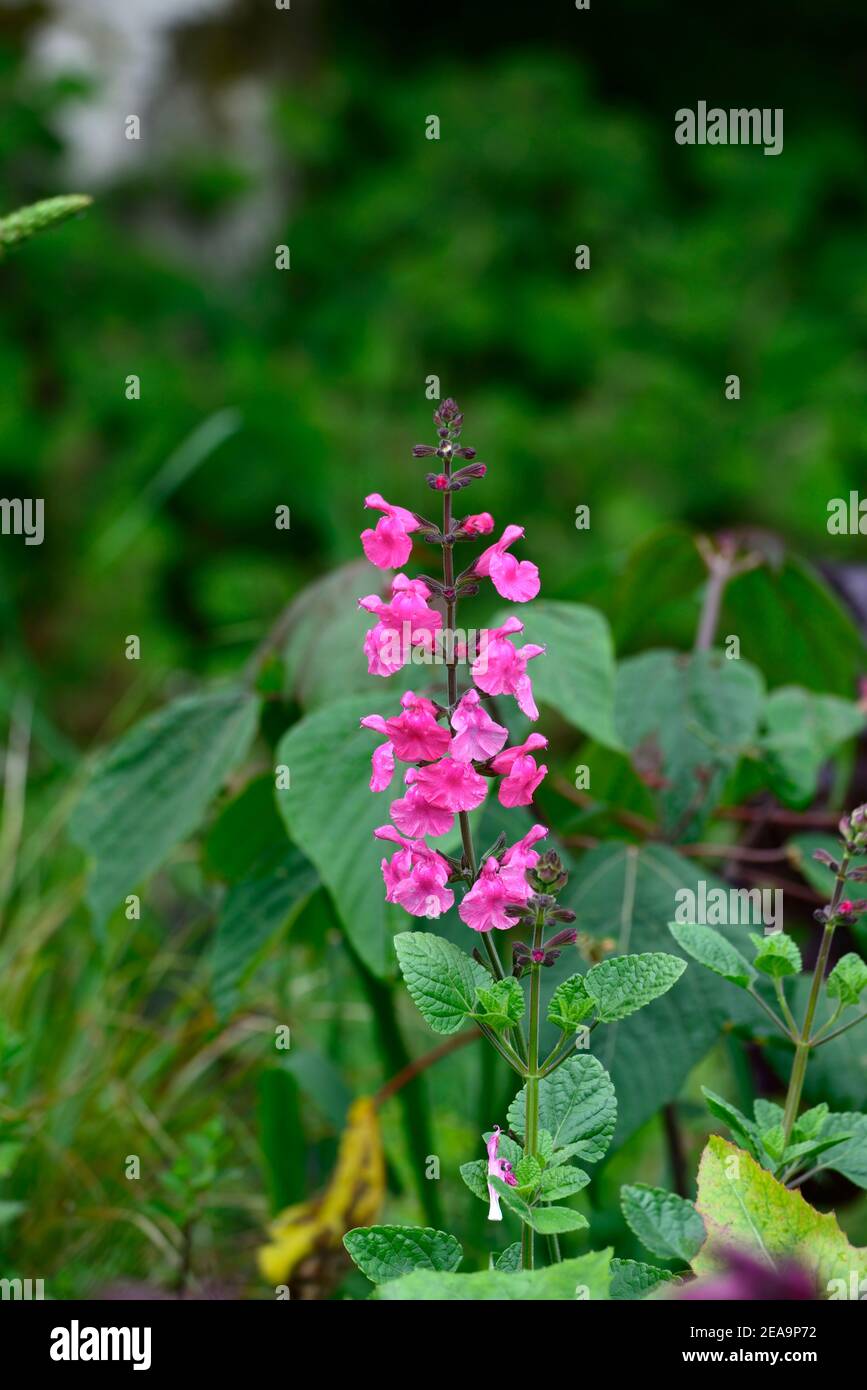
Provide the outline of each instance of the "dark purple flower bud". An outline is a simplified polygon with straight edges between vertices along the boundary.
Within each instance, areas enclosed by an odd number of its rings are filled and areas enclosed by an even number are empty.
[[[546,948],[562,946],[569,944],[574,944],[577,940],[578,933],[575,928],[563,930],[552,937],[545,943]],[[570,914],[573,921],[574,919],[574,914]]]
[[[437,450],[434,446],[422,445],[417,445],[412,448],[412,453],[415,458],[422,458],[436,455]]]
[[[468,460],[475,459],[477,451],[473,448],[468,446],[463,446],[453,451],[456,458],[460,458]]]
[[[820,848],[814,851],[812,857],[817,861],[824,864],[830,868],[836,873],[839,869],[839,863],[825,850]]]

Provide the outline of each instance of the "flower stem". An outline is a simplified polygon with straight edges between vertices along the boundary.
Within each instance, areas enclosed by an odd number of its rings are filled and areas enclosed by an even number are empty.
[[[524,1152],[528,1156],[535,1156],[538,1148],[539,1094],[539,1052],[541,985],[541,965],[535,961],[531,968],[529,1012],[528,1066],[527,1075],[525,1117]],[[529,1269],[534,1268],[534,1234],[532,1228],[525,1223],[522,1232],[522,1268]],[[537,920],[534,931],[533,950],[541,949],[544,925],[541,916]]]
[[[790,1077],[783,1120],[784,1142],[788,1144],[800,1105],[808,1059],[811,1049],[811,1037],[815,1013],[828,962],[830,948],[836,925],[836,914],[845,883],[850,855],[847,851],[842,855],[836,878],[834,891],[817,957],[803,1025],[796,1045],[795,1058]]]

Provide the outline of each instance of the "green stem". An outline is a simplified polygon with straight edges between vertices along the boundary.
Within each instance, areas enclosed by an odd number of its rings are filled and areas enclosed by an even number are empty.
[[[541,1002],[541,965],[535,962],[531,966],[529,1012],[529,1029],[525,1119],[524,1152],[526,1156],[535,1156],[538,1147],[539,1091],[539,1053]],[[534,1234],[532,1228],[525,1223],[522,1232],[522,1268],[529,1269],[534,1268]],[[533,947],[534,951],[542,948],[543,924],[539,918],[534,929]]]
[[[797,1025],[785,996],[783,982],[780,977],[774,977],[774,986],[776,995],[786,1022],[793,1035],[797,1035]]]
[[[836,925],[835,917],[845,883],[850,854],[843,853],[837,874],[834,891],[817,957],[803,1025],[796,1047],[795,1057],[786,1098],[783,1124],[784,1142],[788,1144],[800,1106],[807,1064],[811,1048],[811,1037],[815,1013],[829,958],[830,948]]]
[[[819,1041],[814,1040],[813,1045],[819,1047],[836,1038],[858,1024],[867,1019],[867,1012],[863,1012],[838,1029],[821,1037]]]

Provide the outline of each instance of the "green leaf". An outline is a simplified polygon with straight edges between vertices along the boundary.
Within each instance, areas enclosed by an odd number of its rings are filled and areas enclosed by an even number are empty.
[[[211,967],[212,976],[211,989],[215,1006],[220,1017],[226,1019],[237,1005],[239,988],[250,973],[270,941],[301,909],[317,886],[317,873],[300,852],[290,846],[284,853],[281,865],[267,876],[238,883],[227,892],[217,923]]]
[[[584,976],[575,974],[557,986],[550,1000],[547,1015],[548,1020],[566,1032],[573,1032],[593,1012],[594,1002],[587,993]]]
[[[489,1200],[487,1163],[484,1159],[468,1161],[460,1166],[460,1174],[465,1184],[475,1196],[487,1204]]]
[[[705,1238],[705,1230],[701,1217],[691,1202],[673,1193],[644,1184],[625,1185],[621,1189],[621,1205],[627,1224],[646,1248],[659,1257],[680,1260],[688,1265],[701,1247]]]
[[[12,1200],[0,1200],[0,1227],[10,1223],[23,1213],[26,1209],[26,1205],[24,1202]]]
[[[610,1077],[596,1058],[590,1055],[581,1055],[569,1059],[550,1076],[542,1079],[539,1084],[539,1124],[550,1132],[556,1149],[571,1144],[574,1153],[588,1161],[595,1162],[603,1156],[609,1146],[616,1123],[617,1103]],[[524,1136],[526,1089],[513,1100],[508,1112],[509,1127],[519,1135]]]
[[[799,559],[786,558],[780,566],[764,565],[735,578],[727,587],[723,603],[721,631],[738,633],[743,650],[751,653],[770,681],[777,685],[798,685],[823,693],[829,692],[847,698],[857,687],[858,678],[867,665],[864,640],[849,611],[816,571]]]
[[[595,1003],[599,1022],[614,1022],[635,1012],[669,990],[682,975],[687,966],[682,958],[660,952],[619,956],[604,960],[591,968],[584,978],[586,992]]]
[[[611,1262],[611,1279],[610,1296],[612,1300],[639,1300],[661,1284],[668,1282],[676,1282],[676,1276],[669,1271],[629,1259],[614,1258]]]
[[[507,1247],[497,1258],[493,1264],[496,1271],[512,1273],[520,1270],[522,1257],[521,1242],[516,1242]]]
[[[850,1181],[863,1189],[867,1188],[867,1115],[854,1112],[829,1114],[822,1127],[822,1138],[830,1139],[844,1135],[851,1136],[826,1153],[822,1166],[840,1173]]]
[[[522,1157],[514,1168],[514,1174],[519,1188],[534,1190],[539,1184],[542,1174],[542,1165],[534,1155],[527,1154]]]
[[[272,1214],[277,1213],[291,1205],[302,1201],[306,1195],[306,1173],[307,1153],[300,1090],[297,1080],[288,1069],[281,1067],[267,1067],[260,1073],[258,1083],[257,1126]]]
[[[622,662],[618,670],[615,707],[617,731],[626,747],[643,761],[648,761],[665,782],[657,797],[666,834],[682,838],[694,837],[718,802],[726,780],[743,754],[755,743],[765,686],[757,670],[744,660],[729,661],[719,652],[698,651],[691,656],[665,650],[647,652]]]
[[[574,727],[608,748],[619,749],[621,745],[614,724],[615,667],[613,646],[607,619],[595,609],[573,602],[537,601],[520,615],[526,626],[520,641],[546,646],[545,655],[533,663],[532,672],[534,695],[539,704],[549,705]],[[499,626],[514,613],[502,609],[491,622],[491,626]]]
[[[567,1207],[553,1206],[532,1206],[520,1196],[516,1189],[508,1185],[497,1177],[491,1176],[489,1180],[491,1185],[499,1194],[503,1205],[519,1216],[521,1220],[539,1234],[554,1235],[586,1228],[589,1223],[583,1215]]]
[[[723,1121],[738,1140],[754,1157],[758,1157],[758,1133],[756,1125],[733,1105],[706,1087],[702,1086],[702,1091],[710,1111],[715,1117]]]
[[[797,807],[805,806],[816,793],[819,775],[824,764],[841,743],[856,736],[864,728],[864,716],[856,704],[833,695],[815,693],[799,687],[787,686],[776,689],[767,697],[763,712],[764,730],[760,744],[765,751],[771,774],[770,787],[785,804]]]
[[[430,1228],[393,1225],[380,1225],[351,1230],[342,1237],[344,1245],[357,1267],[375,1284],[382,1284],[418,1269],[441,1272],[452,1272],[457,1269],[463,1257],[462,1247],[453,1235]]]
[[[447,1274],[418,1271],[380,1286],[376,1296],[380,1299],[412,1301],[540,1301],[607,1300],[609,1296],[611,1250],[593,1252],[537,1270],[510,1272],[495,1270],[464,1274]]]
[[[498,1033],[512,1027],[523,1017],[525,1009],[524,994],[518,981],[512,975],[477,989],[474,1015]]]
[[[203,862],[208,873],[233,884],[255,877],[262,877],[281,861],[286,851],[286,827],[276,807],[273,771],[251,779],[242,791],[222,808],[208,831],[203,847]]]
[[[844,1008],[856,1005],[867,985],[867,964],[855,953],[847,953],[837,963],[827,978],[826,989],[827,997],[839,1000]]]
[[[673,937],[684,950],[707,969],[741,988],[747,988],[754,976],[752,967],[736,948],[717,932],[701,924],[670,922],[669,929]]]
[[[374,839],[373,830],[388,819],[389,798],[369,792],[370,758],[376,741],[369,731],[359,728],[360,717],[377,709],[376,701],[357,694],[317,710],[292,727],[278,745],[277,762],[289,768],[291,788],[276,791],[277,803],[292,840],[316,867],[334,902],[349,941],[370,970],[380,978],[388,973],[392,959],[390,921],[407,922],[406,914],[387,905],[380,867],[381,858],[393,850]],[[380,700],[387,706],[393,697],[383,692]]]
[[[807,1204],[800,1192],[787,1189],[744,1152],[717,1136],[711,1136],[699,1164],[697,1209],[705,1223],[708,1239],[692,1263],[696,1275],[713,1274],[723,1264],[725,1247],[734,1245],[775,1266],[792,1261],[813,1273],[818,1297],[826,1297],[836,1291],[831,1281],[841,1280],[847,1290],[853,1271],[857,1280],[867,1276],[867,1249],[852,1248],[832,1213],[820,1214]]]
[[[580,1191],[590,1182],[590,1175],[585,1171],[570,1164],[563,1164],[545,1170],[542,1174],[540,1186],[540,1196],[542,1201],[562,1201]]]
[[[259,701],[244,690],[231,689],[179,699],[134,727],[100,759],[71,819],[71,836],[94,861],[88,884],[88,900],[98,929],[128,894],[162,863],[170,851],[198,828],[215,794],[248,751],[257,726]]]
[[[620,1143],[663,1105],[678,1096],[689,1073],[718,1040],[723,1025],[731,1020],[762,1028],[760,1006],[709,972],[692,970],[669,993],[656,1000],[652,1010],[641,1011],[594,1034],[594,1052],[609,1072],[617,1092],[618,1126],[615,1141]],[[559,901],[576,912],[584,930],[598,938],[610,937],[616,922],[619,953],[678,949],[668,929],[679,889],[698,892],[699,879],[706,883],[708,892],[722,884],[712,873],[664,846],[609,842],[581,856]]]
[[[458,948],[442,938],[429,933],[417,932],[403,932],[394,938],[400,969],[414,1003],[435,1032],[445,1034],[455,1033],[467,1017],[472,1014],[476,991],[491,979],[486,970]]]
[[[757,952],[753,964],[756,969],[773,978],[782,978],[789,975],[799,974],[802,968],[801,952],[793,939],[783,932],[776,932],[764,935],[750,932],[750,938]]]

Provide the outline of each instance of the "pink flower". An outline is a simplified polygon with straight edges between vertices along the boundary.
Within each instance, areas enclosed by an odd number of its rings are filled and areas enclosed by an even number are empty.
[[[508,736],[508,730],[494,721],[482,705],[477,691],[471,688],[464,695],[455,709],[451,719],[452,727],[456,732],[451,745],[451,756],[459,762],[484,761],[500,750]]]
[[[416,783],[418,772],[416,768],[409,768],[405,777],[407,789],[405,796],[392,802],[390,808],[390,815],[398,829],[406,836],[417,837],[428,835],[439,836],[449,832],[454,822],[454,812],[442,809],[427,801]]]
[[[379,715],[367,716],[361,720],[362,726],[372,728],[388,737],[393,747],[394,755],[405,762],[432,761],[440,757],[448,750],[451,740],[448,728],[438,724],[436,717],[436,706],[428,699],[408,691],[401,698],[403,714],[384,720]]]
[[[494,526],[494,517],[490,514],[485,512],[478,514],[472,514],[464,518],[459,525],[459,529],[468,535],[479,535],[491,533]]]
[[[442,626],[442,615],[428,607],[429,589],[421,580],[410,580],[406,575],[398,574],[391,583],[391,601],[385,602],[377,595],[369,595],[358,600],[360,607],[375,614],[379,620],[375,627],[368,631],[364,644],[370,674],[389,676],[402,668],[410,658],[412,646],[421,646],[427,650],[433,647],[436,633]]]
[[[450,870],[445,859],[421,840],[403,837],[391,826],[381,826],[373,832],[377,838],[390,840],[402,846],[390,861],[384,858],[380,863],[386,888],[386,900],[404,907],[411,915],[436,918],[450,909],[454,901],[454,895],[446,886]]]
[[[437,762],[418,769],[415,783],[425,800],[434,806],[454,812],[473,810],[483,802],[487,793],[487,783],[470,764],[457,761],[451,758],[444,758]]]
[[[493,929],[508,930],[516,925],[514,919],[506,914],[506,907],[525,903],[529,894],[529,886],[524,883],[525,892],[521,888],[514,870],[504,875],[496,858],[492,856],[486,860],[476,881],[465,895],[459,907],[460,918],[474,931],[487,932]]]
[[[525,671],[528,661],[545,652],[544,646],[526,644],[518,650],[508,639],[509,634],[523,631],[523,624],[515,617],[510,617],[499,629],[484,629],[480,635],[479,651],[471,669],[473,680],[480,689],[491,695],[508,694],[514,695],[522,712],[532,720],[538,719],[538,710],[533,700],[531,682]]]
[[[498,1157],[498,1148],[501,1131],[499,1126],[496,1126],[487,1143],[488,1164],[487,1171],[489,1177],[496,1177],[509,1186],[517,1186],[517,1181],[509,1161]],[[495,1221],[502,1220],[499,1194],[489,1181],[488,1188],[490,1200],[488,1219]]]
[[[385,515],[378,521],[375,529],[366,529],[361,536],[364,552],[370,562],[382,569],[399,568],[405,564],[409,558],[412,548],[410,533],[418,529],[419,523],[413,513],[402,507],[389,505],[379,493],[373,493],[365,498],[365,506],[383,511]]]
[[[537,768],[535,760],[531,755],[532,750],[547,747],[548,740],[540,734],[532,733],[523,744],[505,749],[491,761],[492,770],[505,776],[499,787],[498,796],[502,805],[509,807],[531,804],[535,791],[547,773],[547,765]]]
[[[369,785],[372,792],[379,792],[386,790],[390,785],[393,777],[395,766],[395,757],[393,743],[389,740],[375,748],[371,758],[372,768],[372,773]],[[361,726],[371,728],[380,733],[386,733],[385,720],[379,715],[366,716],[361,721]]]
[[[515,895],[515,901],[526,902],[530,895],[530,887],[526,880],[526,870],[535,866],[542,856],[532,847],[540,840],[546,837],[548,833],[547,828],[539,824],[534,824],[521,840],[506,849],[501,859],[501,876],[507,880],[512,891]]]
[[[474,570],[477,575],[490,577],[495,588],[500,595],[514,602],[526,602],[535,598],[539,592],[540,584],[538,567],[530,561],[519,561],[508,552],[508,548],[525,534],[523,527],[512,525],[506,527],[500,540],[483,552],[475,562]]]

